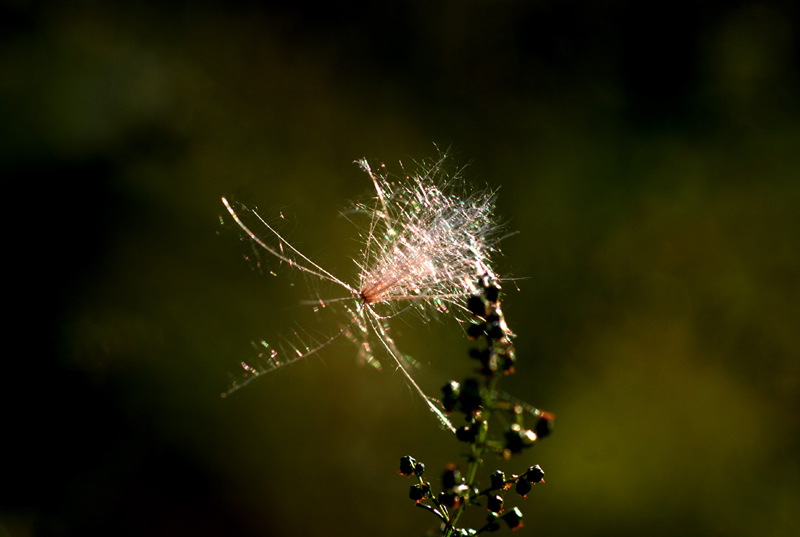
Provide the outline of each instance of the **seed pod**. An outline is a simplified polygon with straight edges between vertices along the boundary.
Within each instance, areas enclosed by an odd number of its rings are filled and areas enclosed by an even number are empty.
[[[535,484],[542,482],[544,477],[545,473],[538,464],[529,468],[524,475],[525,479],[526,479],[532,483]]]
[[[515,488],[515,492],[524,498],[529,493],[532,488],[531,484],[528,480],[523,477],[520,477],[517,482]]]
[[[502,512],[503,508],[503,503],[504,501],[502,496],[497,495],[493,496],[489,496],[488,499],[487,506],[488,510],[494,513],[498,513]]]
[[[511,530],[516,530],[523,526],[522,521],[523,516],[521,512],[518,507],[514,507],[513,509],[507,512],[501,517],[506,523]]]
[[[412,475],[417,464],[416,460],[410,456],[403,456],[400,460],[400,465],[399,472],[401,475],[408,476]]]

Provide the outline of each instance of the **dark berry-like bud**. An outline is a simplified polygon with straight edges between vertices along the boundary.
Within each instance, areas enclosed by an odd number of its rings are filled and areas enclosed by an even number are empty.
[[[505,489],[505,475],[503,471],[497,470],[491,474],[490,478],[491,488],[494,489]]]
[[[443,472],[441,480],[443,490],[448,490],[452,489],[458,485],[461,485],[463,481],[463,477],[462,477],[458,468],[454,465],[448,465],[448,468]]]
[[[530,430],[524,429],[518,424],[512,424],[510,428],[503,434],[506,442],[505,450],[512,454],[515,454],[521,452],[523,448],[531,446],[536,440],[536,434]]]
[[[460,505],[460,498],[454,494],[444,493],[446,492],[441,492],[438,497],[438,502],[449,509],[452,509]]]
[[[536,434],[539,438],[543,438],[550,435],[552,432],[554,420],[554,415],[548,412],[542,412],[542,414],[534,429]]]
[[[450,381],[441,388],[443,394],[442,405],[447,412],[450,412],[456,408],[459,398],[461,392],[461,388],[458,382],[454,381]]]
[[[487,315],[486,310],[486,304],[481,296],[473,295],[468,300],[467,305],[470,312],[477,316],[484,317]]]
[[[525,497],[529,493],[532,488],[531,484],[528,480],[523,477],[520,477],[517,482],[515,488],[515,492],[517,492],[520,496]]]
[[[414,467],[414,474],[421,477],[423,474],[425,469],[425,465],[421,462],[417,462],[415,466]]]
[[[536,465],[529,468],[524,475],[525,479],[526,479],[532,483],[535,484],[542,482],[545,474],[539,465]]]
[[[478,382],[477,380],[469,378],[462,383],[459,399],[460,410],[467,414],[469,414],[476,410],[480,409],[483,403]]]
[[[409,494],[410,499],[418,502],[422,500],[426,497],[429,492],[429,489],[427,485],[415,484],[410,487]]]
[[[518,507],[514,507],[513,509],[505,513],[502,517],[511,530],[517,529],[523,526],[522,521],[523,516],[521,512]]]
[[[469,339],[476,339],[482,336],[486,333],[486,323],[479,323],[477,324],[472,324],[468,327],[467,332]]]
[[[504,501],[502,496],[496,495],[494,496],[489,496],[488,499],[487,506],[488,510],[494,513],[502,512],[503,508],[503,503]]]
[[[487,325],[486,333],[490,340],[500,340],[505,335],[502,327],[499,322],[495,322]]]
[[[492,303],[496,303],[499,297],[499,288],[495,285],[491,284],[486,287],[484,295],[486,298],[486,300]]]
[[[457,397],[460,393],[460,384],[455,381],[450,381],[441,388],[442,392],[445,397]]]
[[[487,523],[482,529],[482,531],[494,532],[500,529],[500,524],[497,522],[498,518],[498,514],[491,511],[487,517]]]
[[[402,475],[409,476],[413,474],[417,463],[413,457],[409,456],[405,456],[400,458],[400,466],[399,473]]]
[[[466,425],[461,427],[456,430],[456,435],[458,440],[464,442],[474,442],[477,435],[477,427],[473,425],[473,426]]]

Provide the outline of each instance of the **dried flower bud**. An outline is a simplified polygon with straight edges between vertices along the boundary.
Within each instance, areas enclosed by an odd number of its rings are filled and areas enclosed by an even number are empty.
[[[506,443],[505,450],[512,454],[520,453],[524,448],[531,446],[537,439],[536,435],[532,430],[524,429],[518,424],[512,424],[504,434],[504,436]]]
[[[498,522],[499,518],[497,513],[493,512],[490,512],[487,517],[487,523],[482,529],[482,531],[494,532],[500,529],[500,525]]]
[[[544,477],[545,473],[539,465],[536,465],[529,468],[523,476],[532,483],[535,484],[542,482]]]
[[[521,512],[518,507],[514,507],[513,509],[505,513],[501,518],[504,520],[511,530],[516,530],[523,526],[522,521],[523,516]]]
[[[403,456],[400,460],[400,466],[399,473],[405,476],[409,476],[413,474],[417,463],[413,457],[409,456]]]
[[[469,414],[481,408],[483,404],[483,400],[480,391],[480,387],[478,381],[469,377],[462,384],[459,399],[459,406],[461,411],[467,414]]]
[[[441,492],[438,497],[438,502],[449,509],[457,508],[461,503],[461,499],[457,495],[443,492]]]
[[[505,480],[505,475],[503,471],[497,470],[491,474],[490,478],[491,488],[494,489],[503,489],[506,487]]]
[[[421,462],[417,462],[415,466],[414,467],[414,474],[420,478],[423,474],[425,469],[425,465]]]
[[[534,429],[536,434],[539,438],[543,438],[550,435],[552,433],[554,420],[554,414],[547,412],[542,412],[541,416],[536,425]]]
[[[463,483],[463,478],[458,469],[455,465],[448,465],[448,468],[443,472],[441,480],[442,484],[442,488],[445,490],[449,490]]]
[[[494,340],[499,340],[504,337],[505,333],[500,323],[496,322],[495,323],[487,324],[486,332],[489,339]]]
[[[447,412],[452,412],[457,406],[461,390],[460,384],[455,381],[450,381],[441,388],[443,394],[442,405]]]
[[[470,296],[467,302],[467,306],[470,312],[477,316],[482,317],[486,317],[487,313],[487,308],[486,304],[481,296],[477,295],[472,295],[474,296]]]
[[[515,488],[515,492],[524,498],[529,493],[532,488],[531,484],[528,480],[523,477],[520,477],[517,482]]]
[[[503,508],[503,501],[504,503],[503,497],[498,495],[490,496],[488,498],[487,506],[488,510],[494,513],[498,513],[502,512]]]
[[[467,332],[470,339],[478,339],[486,333],[486,323],[475,323],[477,324],[472,324],[468,327]]]
[[[491,303],[496,303],[499,297],[499,287],[494,284],[489,284],[485,289],[485,296],[487,301]]]
[[[430,490],[427,484],[415,484],[410,487],[409,494],[409,498],[414,501],[418,502],[426,498],[430,491]]]

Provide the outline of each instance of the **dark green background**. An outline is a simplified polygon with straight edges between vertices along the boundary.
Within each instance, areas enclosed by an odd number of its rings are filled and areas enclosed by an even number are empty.
[[[435,520],[406,500],[408,481],[395,474],[400,455],[411,454],[427,463],[432,478],[464,448],[442,430],[396,372],[357,366],[355,347],[343,340],[319,355],[266,377],[225,400],[220,397],[239,361],[252,359],[251,339],[280,343],[299,327],[322,339],[341,320],[299,304],[319,290],[285,269],[262,275],[241,258],[249,249],[232,227],[220,225],[222,195],[258,205],[296,245],[342,278],[354,282],[357,229],[337,213],[370,192],[369,180],[351,162],[365,156],[396,170],[448,146],[472,183],[500,188],[498,212],[518,234],[506,239],[496,269],[519,282],[507,285],[503,309],[518,337],[519,375],[503,383],[508,392],[557,414],[556,434],[504,467],[511,471],[540,463],[548,479],[521,504],[527,526],[516,535],[563,536],[800,535],[800,401],[800,78],[800,10],[790,2],[453,1],[381,2],[146,2],[135,8],[101,2],[4,1],[0,13],[0,168],[4,188],[7,316],[0,486],[0,536],[60,535],[423,535]],[[394,323],[399,344],[424,364],[418,379],[427,391],[469,374],[468,343],[455,322],[426,324],[413,317]]]

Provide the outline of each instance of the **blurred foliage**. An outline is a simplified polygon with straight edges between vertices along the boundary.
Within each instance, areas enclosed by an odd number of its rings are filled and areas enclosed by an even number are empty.
[[[508,391],[557,415],[558,431],[531,454],[549,476],[526,507],[525,535],[797,535],[800,531],[800,305],[800,159],[799,8],[792,2],[453,1],[361,2],[147,2],[135,4],[14,0],[0,6],[0,173],[7,189],[6,254],[14,347],[6,359],[0,535],[304,535],[424,535],[429,521],[410,512],[394,470],[399,457],[412,451],[434,469],[459,459],[459,448],[404,386],[401,375],[356,366],[355,349],[344,340],[324,353],[265,378],[230,398],[219,399],[239,361],[252,358],[251,339],[277,341],[298,325],[320,339],[338,323],[297,304],[314,293],[284,266],[277,278],[250,268],[236,230],[220,224],[222,194],[258,205],[276,218],[295,245],[343,278],[354,278],[357,230],[337,212],[369,191],[369,183],[351,162],[364,156],[397,167],[451,145],[473,183],[499,188],[500,213],[519,234],[507,238],[498,271],[519,281],[503,301],[520,356],[518,377],[508,380]],[[468,344],[456,323],[428,324],[412,319],[398,325],[398,342],[425,365],[419,381],[428,391],[469,373]]]

